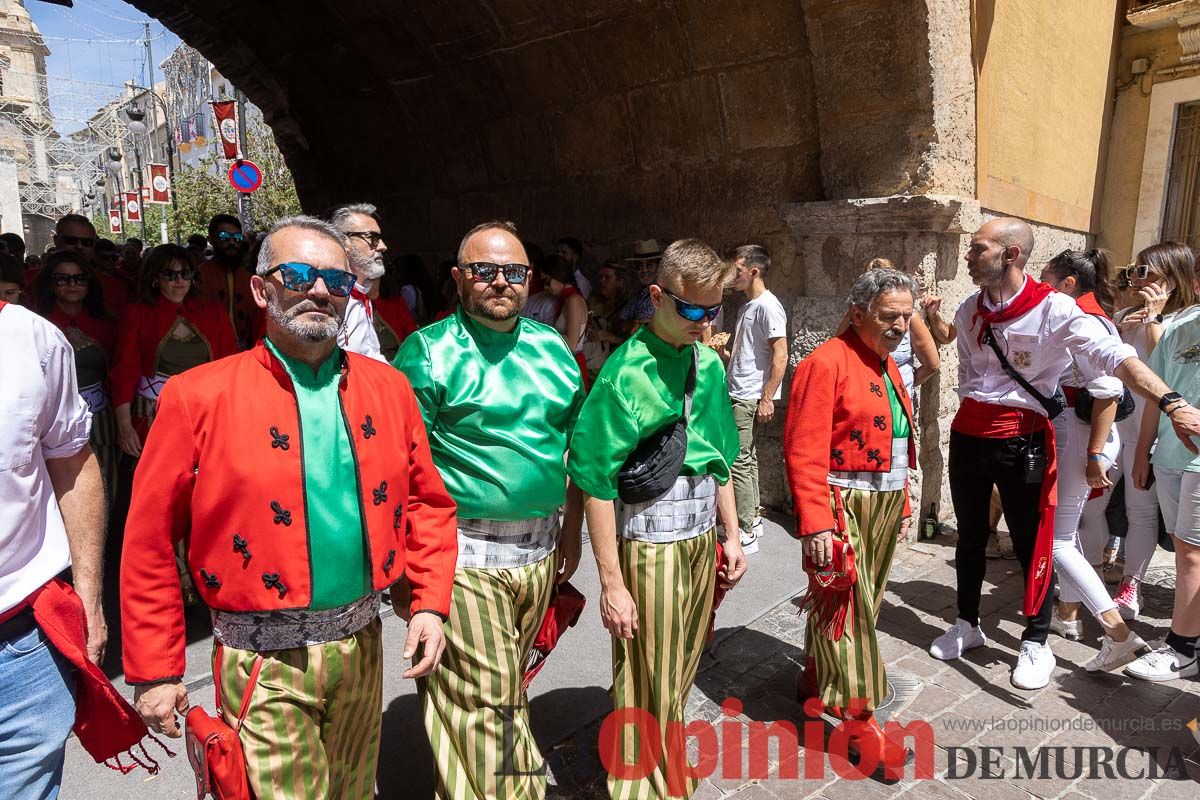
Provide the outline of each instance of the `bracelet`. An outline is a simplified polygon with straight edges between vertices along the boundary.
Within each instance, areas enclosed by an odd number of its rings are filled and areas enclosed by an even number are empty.
[[[1087,461],[1096,461],[1098,462],[1106,460],[1102,453],[1096,453],[1089,452],[1087,455]]]
[[[1180,400],[1178,404],[1173,406],[1164,413],[1170,418],[1174,412],[1190,405],[1186,400]]]

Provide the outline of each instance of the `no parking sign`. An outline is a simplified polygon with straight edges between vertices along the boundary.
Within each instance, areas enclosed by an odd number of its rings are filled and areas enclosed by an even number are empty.
[[[262,185],[262,173],[258,166],[251,161],[243,159],[233,162],[230,167],[227,175],[230,185],[236,190],[245,194],[251,194]]]

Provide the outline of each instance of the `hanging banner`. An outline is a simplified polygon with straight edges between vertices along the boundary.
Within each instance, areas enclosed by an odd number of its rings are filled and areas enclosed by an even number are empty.
[[[108,212],[110,228],[110,233],[115,235],[122,234],[122,220],[120,208],[116,207],[112,207]]]
[[[236,115],[236,102],[232,100],[224,101],[211,101],[216,122],[215,126],[222,144],[224,157],[231,160],[237,158],[239,153],[238,130]]]
[[[137,192],[125,192],[125,213],[129,222],[141,222],[141,203]]]
[[[150,168],[150,195],[147,202],[155,204],[170,204],[170,185],[168,165],[151,163]]]

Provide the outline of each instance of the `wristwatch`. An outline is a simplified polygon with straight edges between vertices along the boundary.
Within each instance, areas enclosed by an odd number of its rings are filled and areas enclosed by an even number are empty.
[[[1174,403],[1185,400],[1178,392],[1171,391],[1164,394],[1158,401],[1158,408],[1165,413],[1167,412],[1167,407]]]
[[[1163,314],[1159,313],[1152,317],[1147,317],[1144,324],[1162,324],[1165,318]]]

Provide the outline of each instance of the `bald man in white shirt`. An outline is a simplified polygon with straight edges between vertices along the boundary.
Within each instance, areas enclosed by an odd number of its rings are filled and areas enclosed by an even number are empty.
[[[1124,343],[1086,313],[1070,298],[1027,276],[1024,270],[1034,243],[1030,225],[1019,219],[1003,218],[988,222],[973,235],[966,257],[968,273],[980,290],[963,301],[955,317],[959,358],[959,393],[962,403],[952,426],[949,467],[952,498],[959,527],[956,556],[958,619],[930,646],[931,655],[947,661],[987,642],[979,621],[979,604],[985,570],[989,502],[993,486],[998,487],[1014,547],[1027,581],[1024,609],[1027,621],[1011,683],[1018,688],[1032,690],[1047,685],[1055,663],[1047,640],[1052,610],[1053,565],[1052,561],[1054,464],[1053,430],[1049,423],[1059,379],[1074,353],[1102,372],[1117,376],[1132,390],[1159,404],[1171,417],[1177,434],[1194,451],[1191,436],[1200,436],[1200,412],[1162,382]],[[1004,354],[1010,366],[1035,392],[1030,391],[1004,370],[995,349]]]

